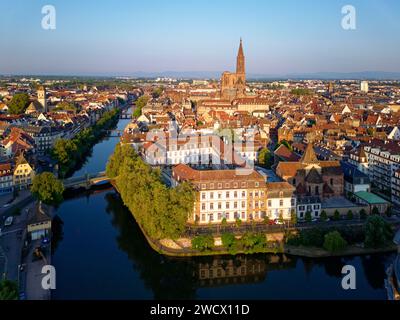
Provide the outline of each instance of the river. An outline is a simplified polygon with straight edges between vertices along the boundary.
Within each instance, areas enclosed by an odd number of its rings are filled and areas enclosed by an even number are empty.
[[[52,292],[53,299],[239,299],[374,299],[384,300],[387,298],[384,282],[386,267],[394,260],[394,254],[385,254],[323,259],[309,259],[290,256],[265,254],[229,257],[177,258],[163,257],[150,248],[130,213],[123,205],[118,195],[111,189],[106,190],[85,193],[63,202],[57,212],[60,219],[54,223],[55,241],[54,252],[52,261],[57,273],[57,289]],[[118,142],[118,138],[105,138],[94,147],[91,155],[75,176],[103,170],[109,156]],[[342,267],[348,264],[353,265],[357,272],[356,281],[357,289],[346,291],[341,288]],[[123,129],[130,120],[119,120],[118,129]]]

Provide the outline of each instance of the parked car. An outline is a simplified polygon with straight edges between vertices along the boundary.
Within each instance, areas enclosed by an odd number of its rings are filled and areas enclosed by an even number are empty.
[[[280,219],[275,219],[274,222],[276,225],[284,225],[284,222],[280,221],[278,220]]]
[[[274,220],[269,220],[268,223],[270,225],[275,225],[276,224]]]

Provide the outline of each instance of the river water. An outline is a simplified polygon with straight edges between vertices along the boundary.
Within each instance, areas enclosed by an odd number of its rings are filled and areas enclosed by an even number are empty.
[[[130,213],[123,205],[118,195],[111,189],[107,190],[85,193],[63,202],[57,213],[63,223],[56,223],[53,261],[57,274],[57,289],[53,291],[53,299],[187,299],[191,298],[206,299],[376,299],[383,300],[387,298],[384,283],[386,267],[394,260],[394,254],[381,254],[369,256],[321,259],[307,259],[284,255],[275,255],[265,254],[229,257],[179,258],[163,257],[150,248]],[[108,158],[118,142],[118,138],[106,138],[95,146],[91,155],[75,176],[104,170]],[[341,272],[343,265],[352,265],[357,269],[356,278],[357,290],[344,291],[341,286]],[[119,120],[118,129],[123,129],[130,120]]]

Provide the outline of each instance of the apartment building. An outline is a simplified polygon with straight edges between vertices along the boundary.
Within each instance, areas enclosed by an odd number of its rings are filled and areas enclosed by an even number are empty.
[[[228,223],[232,223],[239,219],[245,222],[254,220],[263,219],[266,215],[267,208],[266,203],[266,187],[265,178],[253,169],[249,175],[239,170],[196,170],[184,164],[180,164],[173,168],[172,175],[173,185],[176,185],[184,181],[188,181],[192,183],[197,191],[193,213],[188,218],[189,223],[209,224],[212,223],[216,224],[221,223],[225,219]]]
[[[283,218],[289,220],[296,207],[296,200],[294,194],[295,188],[286,182],[274,182],[266,183],[264,176],[254,170],[249,171],[235,170],[196,170],[184,164],[180,164],[174,168],[172,175],[173,185],[176,185],[183,181],[190,181],[194,186],[196,191],[196,198],[193,213],[188,218],[188,223],[211,224],[220,224],[224,219],[229,223],[233,223],[239,219],[244,222],[258,221],[262,221],[267,217],[272,220]]]

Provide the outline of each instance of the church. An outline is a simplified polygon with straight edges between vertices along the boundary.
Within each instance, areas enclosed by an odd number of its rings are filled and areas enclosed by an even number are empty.
[[[246,85],[245,60],[243,49],[242,39],[240,39],[240,44],[237,56],[236,72],[234,73],[226,71],[222,74],[221,79],[221,99],[226,100],[232,101],[237,98],[241,98],[245,97]]]

